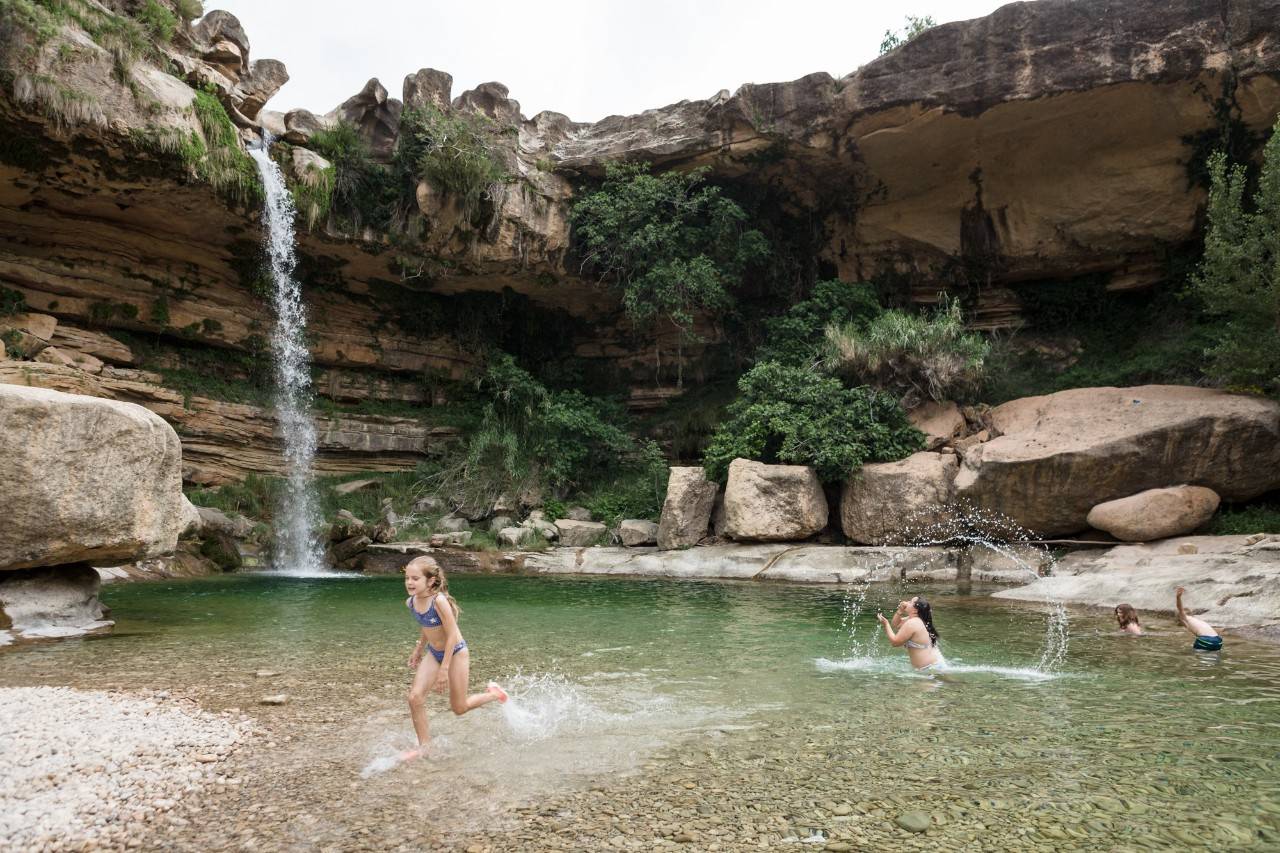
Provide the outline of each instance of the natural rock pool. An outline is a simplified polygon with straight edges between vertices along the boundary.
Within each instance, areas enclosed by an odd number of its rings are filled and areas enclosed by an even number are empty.
[[[214,712],[236,707],[257,720],[263,732],[220,764],[215,783],[134,829],[149,847],[188,849],[549,849],[639,849],[683,843],[695,849],[857,848],[889,842],[903,849],[1156,848],[1264,849],[1280,846],[1280,649],[1231,636],[1221,654],[1198,655],[1170,619],[1147,617],[1148,637],[1121,637],[1103,614],[1072,612],[1066,656],[1052,672],[1036,669],[1046,645],[1047,610],[946,587],[873,585],[854,620],[847,590],[752,583],[456,575],[450,583],[463,608],[461,626],[472,650],[472,687],[494,677],[510,688],[513,701],[454,719],[439,696],[430,700],[435,756],[387,768],[396,752],[412,744],[405,663],[415,636],[399,578],[309,579],[246,575],[213,579],[107,586],[102,594],[118,623],[112,636],[12,648],[0,653],[0,685],[173,691]],[[889,613],[900,597],[928,593],[951,669],[936,676],[918,676],[875,630],[875,606]],[[286,705],[259,706],[261,697],[284,693]]]

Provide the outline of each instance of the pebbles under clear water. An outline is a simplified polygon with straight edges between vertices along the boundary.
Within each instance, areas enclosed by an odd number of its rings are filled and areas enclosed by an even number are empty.
[[[1265,849],[1280,844],[1280,649],[1230,637],[1221,655],[1196,655],[1170,622],[1148,619],[1151,637],[1120,637],[1103,615],[1073,612],[1067,657],[1051,673],[1038,669],[1052,622],[1044,609],[961,594],[953,588],[870,587],[850,638],[842,590],[754,584],[575,578],[461,577],[452,580],[472,658],[473,688],[494,677],[508,685],[514,700],[457,719],[432,698],[433,750],[428,758],[388,765],[386,760],[413,743],[404,700],[414,629],[395,578],[332,581],[244,577],[115,587],[107,591],[118,625],[115,636],[0,651],[0,684],[167,690],[189,696],[207,711],[252,714],[260,733],[224,760],[205,789],[140,825],[145,846],[184,850],[257,849],[726,849],[852,849],[891,844],[898,849]],[[921,588],[930,593],[950,668],[933,678],[916,675],[874,632],[874,612]],[[263,695],[289,695],[283,707],[258,706]]]

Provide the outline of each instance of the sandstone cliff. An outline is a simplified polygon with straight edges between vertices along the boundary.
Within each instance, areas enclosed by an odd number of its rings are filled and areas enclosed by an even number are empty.
[[[853,281],[893,270],[920,302],[955,284],[978,290],[977,324],[993,328],[1016,319],[1020,292],[1042,282],[1097,272],[1115,289],[1148,287],[1165,277],[1164,251],[1192,239],[1203,192],[1189,177],[1204,140],[1222,132],[1256,133],[1270,124],[1280,105],[1279,0],[1237,0],[1215,4],[1145,0],[1045,0],[1007,5],[986,18],[943,25],[839,79],[820,73],[585,125],[548,111],[527,119],[502,84],[488,83],[454,97],[450,75],[427,68],[405,79],[398,101],[375,79],[327,116],[263,109],[288,74],[279,62],[251,57],[249,39],[233,16],[213,11],[154,54],[139,55],[126,68],[75,19],[41,43],[11,21],[0,27],[0,57],[11,79],[0,100],[0,284],[71,330],[131,333],[176,346],[245,354],[260,353],[269,321],[259,286],[258,222],[253,181],[235,155],[265,127],[305,152],[311,133],[341,117],[356,125],[379,157],[389,156],[405,105],[430,105],[489,118],[510,180],[498,187],[480,226],[424,181],[415,198],[427,230],[411,241],[319,222],[299,242],[320,392],[339,400],[370,398],[432,403],[422,375],[461,377],[474,362],[475,340],[460,332],[458,305],[471,298],[482,312],[516,314],[559,330],[558,345],[620,377],[641,405],[665,399],[656,353],[669,350],[670,329],[632,330],[609,295],[579,277],[569,256],[568,212],[575,192],[611,160],[641,160],[676,169],[707,165],[715,179],[768,190],[781,206],[819,222],[823,270]],[[262,465],[259,451],[229,462],[247,429],[264,455],[272,448],[269,422],[210,402],[197,405],[211,415],[186,438],[188,458],[206,456],[213,481]],[[208,130],[201,122],[208,92],[222,106],[239,137],[202,167],[181,159],[182,142]],[[430,443],[426,426],[419,447],[404,450],[397,439],[371,441],[366,456],[350,441],[340,468],[411,466]],[[177,416],[172,390],[140,393],[143,404]],[[694,382],[706,348],[687,350]],[[96,393],[116,397],[111,382],[94,378]],[[102,14],[124,5],[81,1]],[[713,346],[719,331],[709,322],[702,336]]]

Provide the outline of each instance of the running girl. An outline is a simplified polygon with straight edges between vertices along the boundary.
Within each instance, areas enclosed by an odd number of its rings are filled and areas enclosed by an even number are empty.
[[[927,670],[937,665],[942,660],[936,646],[939,636],[932,622],[930,605],[924,598],[917,596],[900,603],[891,622],[878,612],[877,617],[892,645],[896,647],[905,645],[912,665],[916,670]]]
[[[449,592],[444,570],[432,557],[419,556],[405,566],[405,589],[410,594],[405,604],[421,627],[421,635],[407,665],[416,672],[407,698],[419,748],[405,757],[415,757],[427,745],[429,738],[426,698],[430,689],[449,692],[451,710],[458,716],[494,701],[507,702],[507,694],[498,684],[490,682],[485,692],[468,696],[469,656],[467,645],[458,628],[457,619],[460,609]]]

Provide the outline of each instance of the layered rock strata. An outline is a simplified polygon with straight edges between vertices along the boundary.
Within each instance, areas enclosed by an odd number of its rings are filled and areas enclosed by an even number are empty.
[[[0,360],[0,388],[11,386],[45,388],[138,404],[160,415],[182,436],[182,479],[189,484],[211,486],[240,480],[249,474],[283,474],[285,466],[277,422],[271,409],[192,396],[164,386],[160,375],[147,371],[107,367],[97,376],[65,366]],[[316,418],[317,444],[316,470],[323,474],[340,474],[371,470],[407,470],[416,467],[423,459],[440,452],[458,436],[457,428],[425,425],[419,420],[405,417],[336,415]]]

